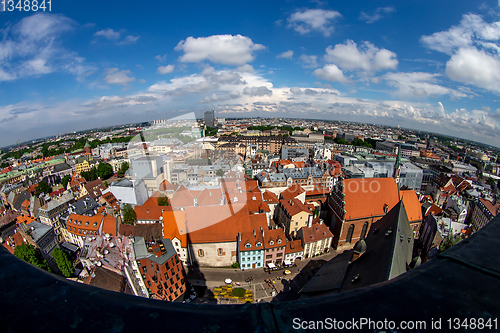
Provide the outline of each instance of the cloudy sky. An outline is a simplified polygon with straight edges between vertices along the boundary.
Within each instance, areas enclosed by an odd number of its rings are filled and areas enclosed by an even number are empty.
[[[395,125],[457,136],[500,146],[500,0],[470,1],[427,0],[415,1],[186,1],[150,1],[145,3],[117,1],[52,1],[52,12],[23,12],[7,10],[0,12],[0,146],[51,135],[101,126],[169,118],[193,111],[200,117],[205,110],[215,109],[218,117],[287,117],[342,120]]]

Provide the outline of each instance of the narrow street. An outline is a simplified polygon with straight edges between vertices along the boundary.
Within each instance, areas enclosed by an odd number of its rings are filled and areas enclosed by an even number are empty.
[[[298,263],[296,267],[287,268],[291,271],[291,274],[286,276],[283,269],[266,273],[263,268],[247,270],[243,271],[239,269],[229,268],[218,268],[198,267],[189,269],[188,278],[189,282],[194,286],[206,287],[210,290],[225,284],[225,280],[229,278],[233,281],[233,285],[238,282],[242,288],[253,290],[254,302],[271,302],[273,299],[282,301],[290,299],[295,299],[298,292],[302,287],[324,263],[336,256],[338,252],[331,250],[328,254],[322,255],[314,258],[304,259]],[[277,293],[273,296],[274,289],[264,281],[267,279],[274,280],[274,285],[276,289]],[[248,279],[252,280],[248,282],[244,282]]]

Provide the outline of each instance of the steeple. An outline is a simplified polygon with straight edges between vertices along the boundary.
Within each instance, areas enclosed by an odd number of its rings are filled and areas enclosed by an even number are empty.
[[[397,156],[396,159],[393,172],[393,177],[398,187],[398,194],[400,200],[400,193],[399,188],[400,188],[399,184],[401,168],[401,143],[399,143],[398,148]]]

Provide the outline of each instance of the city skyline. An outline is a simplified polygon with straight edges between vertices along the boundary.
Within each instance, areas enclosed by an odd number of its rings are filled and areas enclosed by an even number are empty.
[[[0,43],[0,146],[83,129],[173,117],[192,111],[201,119],[204,111],[214,109],[218,117],[272,117],[338,120],[381,124],[434,132],[500,146],[500,89],[500,2],[491,0],[480,3],[459,1],[452,5],[443,1],[406,4],[393,1],[372,3],[357,2],[346,4],[315,1],[293,1],[278,3],[261,2],[212,4],[201,2],[186,5],[154,3],[147,8],[88,2],[85,8],[71,4],[53,3],[51,12],[0,12],[2,37]]]

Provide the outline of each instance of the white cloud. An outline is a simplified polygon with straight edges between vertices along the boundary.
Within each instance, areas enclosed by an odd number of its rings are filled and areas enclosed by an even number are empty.
[[[303,63],[303,67],[308,68],[317,68],[318,66],[317,60],[317,56],[313,55],[304,55],[304,54],[300,56],[300,59]]]
[[[75,52],[71,52],[62,47],[60,40],[60,36],[74,28],[77,24],[72,20],[62,15],[38,13],[22,19],[17,23],[2,30],[0,45],[0,81],[8,81],[31,76],[37,76],[54,72],[63,72],[77,75],[79,80],[83,80],[86,73],[94,70],[93,66],[86,64],[85,59],[78,56]]]
[[[458,26],[453,26],[448,30],[440,32],[437,32],[429,36],[422,36],[420,40],[422,44],[428,48],[450,55],[454,54],[458,49],[470,47],[474,45],[479,46],[485,46],[488,42],[500,40],[500,22],[486,23],[481,16],[474,14],[463,15],[462,20]]]
[[[261,86],[259,87],[245,87],[243,91],[244,96],[245,95],[254,96],[271,96],[272,94],[272,90],[269,89],[265,86]]]
[[[396,69],[398,65],[398,61],[396,59],[396,54],[386,49],[380,49],[368,42],[364,42],[358,47],[356,43],[351,40],[347,40],[344,44],[337,44],[333,49],[330,45],[326,50],[325,60],[337,65],[341,68],[347,70],[362,70],[370,73],[389,69]]]
[[[207,37],[198,37],[200,38],[189,37],[185,40],[180,41],[175,48],[176,51],[182,51],[185,53],[178,59],[182,62],[198,62],[206,60],[216,63],[239,66],[246,64],[254,60],[255,56],[254,52],[266,48],[260,44],[254,44],[252,40],[248,37],[240,35],[214,35]]]
[[[121,71],[117,68],[110,68],[112,69],[107,69],[105,72],[106,75],[104,79],[107,84],[111,84],[127,86],[128,83],[131,82],[135,81],[135,77],[128,76],[132,74],[130,70],[123,70]]]
[[[294,52],[291,50],[287,50],[289,51],[286,51],[278,55],[277,58],[279,58],[292,59],[293,55]]]
[[[164,62],[166,59],[167,55],[166,54],[162,56],[159,55],[155,56],[155,59],[161,62]]]
[[[345,77],[341,69],[340,69],[334,64],[328,64],[323,67],[324,68],[319,68],[314,71],[313,74],[314,75],[319,78],[325,80],[329,81],[336,82],[346,83],[350,81],[349,79]]]
[[[421,36],[421,43],[428,48],[434,50],[447,54],[451,56],[447,63],[445,72],[450,79],[486,89],[495,93],[500,93],[500,21],[489,23],[485,22],[481,16],[474,14],[467,14],[462,17],[460,24],[445,31],[435,33],[429,36]]]
[[[139,38],[139,36],[135,36],[129,35],[124,40],[119,43],[121,45],[126,45],[135,44]]]
[[[115,40],[120,38],[120,32],[116,31],[115,31],[112,29],[108,28],[108,29],[101,30],[94,33],[94,36],[100,36],[105,38],[109,40]]]
[[[243,73],[246,72],[251,73],[255,72],[255,70],[252,65],[246,64],[241,66],[240,66],[236,68],[236,71],[239,72]]]
[[[446,66],[446,74],[453,80],[471,84],[500,94],[500,60],[498,56],[496,57],[483,51],[472,48],[463,48],[453,55],[447,63]]]
[[[326,37],[328,37],[332,34],[334,30],[333,23],[336,19],[342,16],[339,12],[331,10],[315,9],[309,9],[302,11],[298,11],[292,14],[288,19],[288,27],[293,29],[301,34],[307,34],[313,31],[317,31],[321,33]]]
[[[465,93],[439,85],[439,81],[437,78],[438,74],[434,74],[422,72],[414,72],[412,73],[388,73],[382,76],[381,78],[386,81],[389,86],[396,87],[398,90],[398,95],[406,97],[421,97],[443,95],[449,95],[456,98],[460,98],[468,96]]]
[[[387,6],[389,7],[378,7],[372,15],[370,15],[364,12],[361,12],[360,15],[359,20],[365,21],[370,24],[380,20],[383,18],[383,14],[386,14],[391,13],[395,11],[395,8],[391,6]]]
[[[174,65],[168,65],[166,66],[162,66],[158,67],[157,72],[161,74],[167,74],[173,72],[174,68]]]

